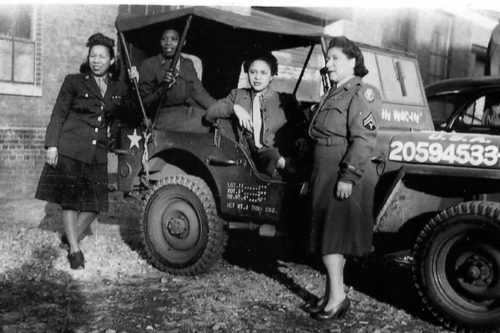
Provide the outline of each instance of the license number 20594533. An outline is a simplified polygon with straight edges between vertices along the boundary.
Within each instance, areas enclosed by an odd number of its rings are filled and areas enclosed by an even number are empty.
[[[421,141],[405,141],[396,140],[391,143],[390,147],[389,160],[395,161],[438,164],[448,164],[478,166],[491,167],[497,165],[499,161],[499,148],[495,145],[487,145],[475,143],[449,143]]]

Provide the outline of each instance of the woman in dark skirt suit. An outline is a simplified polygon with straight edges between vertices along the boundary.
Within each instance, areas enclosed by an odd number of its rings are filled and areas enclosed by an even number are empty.
[[[313,153],[313,167],[310,181],[312,189],[312,209],[311,250],[320,254],[327,271],[327,276],[324,296],[319,301],[305,305],[305,310],[319,320],[338,319],[351,307],[343,286],[343,273],[346,256],[361,256],[371,252],[372,245],[373,217],[372,213],[374,188],[377,177],[371,158],[375,156],[375,147],[377,136],[377,123],[381,107],[380,95],[377,89],[364,83],[362,79],[368,72],[364,65],[362,53],[356,45],[345,37],[335,37],[330,42],[327,53],[327,67],[329,79],[334,83],[328,93],[323,96],[318,108],[312,115],[309,131],[310,137],[315,141]]]
[[[108,127],[115,118],[129,118],[133,113],[135,104],[126,84],[118,80],[118,70],[115,61],[112,39],[99,33],[91,36],[86,44],[89,48],[87,62],[81,66],[80,73],[66,76],[58,95],[46,133],[45,145],[46,153],[46,162],[39,183],[35,197],[39,199],[62,205],[62,218],[67,242],[69,246],[68,260],[72,269],[84,268],[84,258],[79,246],[79,237],[96,218],[98,213],[108,210],[107,187],[107,159]],[[135,67],[130,70],[129,76],[138,79],[138,73]]]

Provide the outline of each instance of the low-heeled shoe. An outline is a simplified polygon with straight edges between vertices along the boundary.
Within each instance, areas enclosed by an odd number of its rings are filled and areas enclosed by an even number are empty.
[[[85,268],[84,267],[84,257],[82,252],[80,251],[69,254],[68,257],[67,255],[70,264],[70,268],[73,269]]]
[[[323,321],[328,320],[333,320],[342,318],[346,313],[350,306],[350,300],[346,297],[339,306],[336,310],[334,309],[327,311],[323,310],[314,314],[313,313],[313,318],[317,320]]]

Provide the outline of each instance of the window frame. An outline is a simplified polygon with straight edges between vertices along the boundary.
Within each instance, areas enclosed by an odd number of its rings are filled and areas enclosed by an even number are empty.
[[[14,30],[10,36],[2,35],[0,36],[0,40],[10,42],[11,53],[11,67],[10,80],[0,79],[0,95],[10,95],[33,96],[38,97],[42,96],[41,60],[41,49],[40,45],[41,39],[41,35],[39,30],[41,27],[41,19],[39,9],[37,5],[32,4],[30,13],[31,21],[31,39],[16,37],[14,32]],[[16,81],[15,71],[16,53],[15,55],[16,42],[21,44],[30,45],[33,51],[31,57],[32,57],[33,65],[32,81]]]

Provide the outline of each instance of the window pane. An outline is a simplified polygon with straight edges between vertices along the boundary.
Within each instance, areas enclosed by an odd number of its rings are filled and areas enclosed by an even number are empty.
[[[429,107],[431,111],[433,121],[437,124],[442,124],[446,122],[450,118],[452,114],[455,109],[455,96],[440,96],[433,98],[429,99]]]
[[[34,82],[34,43],[29,43],[15,42],[14,50],[15,54],[14,65],[14,81],[21,82]]]
[[[383,93],[386,101],[397,103],[407,103],[415,105],[424,105],[424,99],[418,77],[416,66],[414,62],[400,58],[396,60],[391,57],[383,55],[377,55],[377,59],[379,64],[382,79]],[[396,61],[399,63],[401,79],[397,77]],[[403,91],[405,91],[405,95],[403,95]]]
[[[13,26],[13,15],[14,11],[13,10],[14,6],[0,5],[0,35],[5,36],[12,36]]]
[[[465,124],[472,125],[478,125],[482,123],[482,120],[485,102],[485,96],[482,96],[469,106],[465,114],[464,115],[463,121]]]
[[[375,54],[367,52],[368,51],[362,51],[365,65],[369,72],[364,78],[363,76],[363,81],[376,87],[382,92],[379,76],[378,68],[376,62]]]
[[[32,39],[32,15],[33,11],[31,5],[19,5],[15,18],[15,31],[14,36],[19,38]]]
[[[398,59],[403,77],[406,90],[406,96],[404,96],[405,102],[412,104],[424,105],[424,96],[422,92],[416,65],[414,62],[402,59]]]
[[[12,41],[8,40],[0,40],[0,80],[12,80]]]

